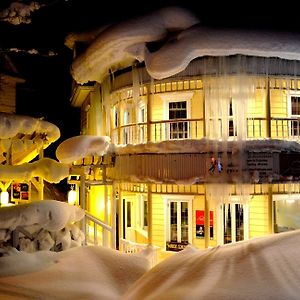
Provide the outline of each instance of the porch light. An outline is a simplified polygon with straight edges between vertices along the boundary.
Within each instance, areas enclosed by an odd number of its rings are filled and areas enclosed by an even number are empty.
[[[9,204],[9,193],[6,191],[2,191],[0,194],[0,202],[1,206],[5,206]]]
[[[69,192],[68,193],[68,203],[71,205],[75,205],[76,203],[76,191],[75,191],[73,186],[71,186],[71,188]]]

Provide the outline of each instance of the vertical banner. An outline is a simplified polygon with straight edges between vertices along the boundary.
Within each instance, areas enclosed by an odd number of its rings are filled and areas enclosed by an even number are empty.
[[[209,222],[210,236],[211,241],[213,238],[213,227],[214,223],[213,218],[213,211],[210,211],[209,218]]]
[[[205,220],[205,214],[204,210],[196,210],[196,238],[204,238]]]

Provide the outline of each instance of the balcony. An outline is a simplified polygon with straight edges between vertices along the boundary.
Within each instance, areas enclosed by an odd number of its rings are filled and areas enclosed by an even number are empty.
[[[151,121],[146,123],[129,124],[113,129],[112,134],[112,142],[119,145],[136,144],[141,144],[149,142],[158,142],[172,140],[195,139],[200,139],[208,136],[205,132],[211,131],[210,135],[213,135],[213,139],[222,140],[237,140],[238,136],[234,133],[237,132],[230,125],[224,126],[224,122],[220,119],[214,121],[210,120],[205,122],[204,119],[178,119],[174,120]],[[246,123],[239,127],[246,129],[241,131],[243,136],[247,137],[243,140],[263,139],[267,138],[276,139],[280,139],[290,141],[300,141],[300,119],[296,118],[272,118],[268,121],[266,118],[247,118]]]

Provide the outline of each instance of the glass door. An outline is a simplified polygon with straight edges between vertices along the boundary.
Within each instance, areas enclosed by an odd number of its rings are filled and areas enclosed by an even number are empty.
[[[221,220],[220,224],[222,224],[220,231],[221,231],[220,239],[221,244],[226,244],[241,241],[249,238],[248,233],[249,226],[248,225],[248,208],[247,204],[233,203],[226,203],[221,206]]]

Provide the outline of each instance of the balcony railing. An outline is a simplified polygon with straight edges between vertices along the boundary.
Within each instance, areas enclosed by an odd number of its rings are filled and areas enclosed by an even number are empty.
[[[178,119],[172,120],[153,121],[146,123],[128,124],[114,129],[112,133],[112,142],[116,144],[136,144],[150,142],[157,142],[169,140],[194,139],[200,139],[205,137],[205,123],[204,119]],[[296,118],[271,118],[269,122],[266,118],[247,118],[246,123],[246,139],[254,139],[267,138],[291,140],[300,140],[300,119]],[[219,119],[213,123],[213,131],[218,135],[213,137],[218,139],[225,138],[222,134],[222,126],[225,127],[221,119]],[[226,126],[228,129],[228,138],[233,139],[237,136],[232,136],[229,132],[230,130],[236,130],[231,128],[230,124]]]

